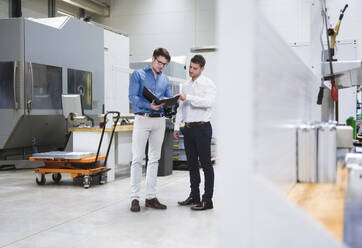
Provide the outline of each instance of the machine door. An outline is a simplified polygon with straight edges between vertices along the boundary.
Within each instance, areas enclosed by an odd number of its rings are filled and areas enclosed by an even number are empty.
[[[20,97],[19,80],[16,78],[19,76],[18,69],[18,64],[15,60],[11,62],[0,62],[0,109],[11,109],[18,110],[20,106]]]
[[[22,89],[20,89],[20,83],[23,78],[22,74],[23,68],[22,63],[17,61],[1,61],[0,64],[0,114],[1,118],[0,141],[0,149],[2,149],[8,138],[13,128],[16,124],[18,120],[23,114],[23,105],[21,100],[21,96],[23,96]]]
[[[62,68],[54,66],[28,62],[24,63],[24,109],[21,118],[17,121],[16,125],[12,126],[11,132],[4,146],[5,149],[10,149],[26,147],[31,147],[35,153],[37,148],[52,147],[59,148],[63,148],[66,140],[66,123],[64,118],[61,114],[62,76]]]
[[[61,110],[62,81],[62,68],[60,67],[53,66],[27,62],[25,65],[25,114],[50,114],[57,113],[53,110]],[[43,111],[35,111],[37,110],[45,110]]]

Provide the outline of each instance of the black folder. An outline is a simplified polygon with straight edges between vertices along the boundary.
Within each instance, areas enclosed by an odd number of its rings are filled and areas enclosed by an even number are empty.
[[[142,93],[145,98],[150,102],[155,101],[156,104],[159,105],[163,103],[165,103],[165,106],[171,105],[175,105],[177,102],[179,98],[179,95],[172,97],[173,98],[163,99],[161,100],[154,95],[147,87],[143,87],[143,91]]]

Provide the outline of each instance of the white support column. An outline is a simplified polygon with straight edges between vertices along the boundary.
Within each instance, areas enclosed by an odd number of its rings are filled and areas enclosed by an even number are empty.
[[[253,0],[241,1],[224,1],[218,0],[218,9],[217,34],[220,49],[218,55],[218,66],[219,70],[217,82],[218,88],[216,122],[218,123],[217,138],[218,146],[217,155],[219,168],[216,172],[216,187],[219,197],[218,201],[222,210],[221,220],[223,237],[221,247],[252,247],[252,237],[251,232],[252,224],[252,198],[253,190],[250,182],[252,173],[253,135],[253,93],[254,49],[254,26],[255,4]]]

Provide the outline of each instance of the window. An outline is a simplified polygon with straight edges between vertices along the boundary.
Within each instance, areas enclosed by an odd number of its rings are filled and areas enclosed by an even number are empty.
[[[0,62],[0,108],[13,108],[14,106],[14,62]]]
[[[68,94],[79,94],[82,96],[82,100],[83,108],[89,110],[93,109],[92,108],[92,73],[90,72],[72,69],[68,69]]]
[[[53,66],[32,63],[33,80],[32,99],[32,109],[61,109],[62,82],[62,68]],[[28,83],[31,80],[27,80]]]

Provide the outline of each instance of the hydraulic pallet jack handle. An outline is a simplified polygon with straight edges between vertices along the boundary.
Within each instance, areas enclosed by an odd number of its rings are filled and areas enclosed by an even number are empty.
[[[112,142],[112,141],[115,131],[117,124],[120,118],[120,112],[116,111],[110,111],[106,113],[104,117],[103,127],[101,136],[97,152],[95,162],[94,162],[96,165],[99,156],[101,145],[102,143],[105,130],[106,123],[107,119],[107,116],[110,114],[116,114],[117,116],[117,117],[113,124],[113,128],[112,131],[111,136],[107,150],[105,161],[103,166],[106,166],[109,153]]]

